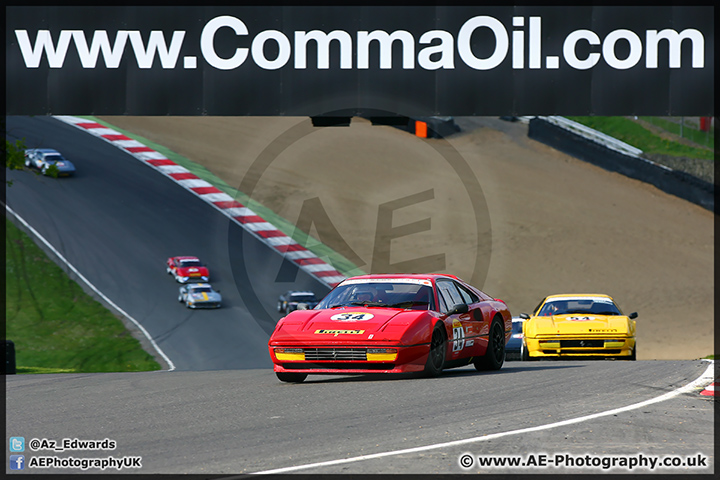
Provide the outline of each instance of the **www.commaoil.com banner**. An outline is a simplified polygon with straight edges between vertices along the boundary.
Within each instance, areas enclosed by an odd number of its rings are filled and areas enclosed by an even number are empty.
[[[714,101],[714,7],[632,7],[606,6],[558,7],[510,6],[488,7],[287,7],[16,7],[6,7],[6,114],[247,115],[318,115],[331,113],[357,115],[376,109],[406,115],[625,115],[713,115]]]

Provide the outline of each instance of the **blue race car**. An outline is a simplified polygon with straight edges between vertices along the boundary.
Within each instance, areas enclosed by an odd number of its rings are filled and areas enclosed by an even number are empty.
[[[525,320],[519,317],[512,317],[512,334],[510,339],[506,345],[506,360],[521,360],[523,341],[522,327]]]
[[[56,150],[47,148],[38,148],[36,149],[26,149],[24,153],[25,159],[25,166],[29,168],[34,168],[40,170],[43,175],[50,175],[52,170],[51,167],[55,167],[58,176],[72,176],[75,172],[75,167],[72,162],[66,159]]]

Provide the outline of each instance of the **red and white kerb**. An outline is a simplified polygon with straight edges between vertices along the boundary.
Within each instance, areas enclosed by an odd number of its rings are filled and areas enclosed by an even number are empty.
[[[153,149],[123,134],[101,124],[72,116],[55,116],[53,117],[103,139],[128,153],[173,180],[181,186],[189,190],[218,209],[257,238],[269,245],[295,263],[302,269],[326,285],[333,287],[346,278],[346,277],[314,254],[248,208],[228,195]]]

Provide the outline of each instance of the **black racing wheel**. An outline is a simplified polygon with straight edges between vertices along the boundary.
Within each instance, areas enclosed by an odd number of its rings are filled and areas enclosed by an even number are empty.
[[[447,345],[445,332],[442,324],[438,324],[433,330],[428,357],[424,371],[425,375],[431,377],[436,377],[440,375],[443,369],[445,361]]]
[[[488,344],[486,352],[484,356],[477,359],[474,363],[475,368],[480,371],[487,370],[499,370],[502,366],[505,360],[505,333],[502,322],[496,318],[492,322],[489,334]]]

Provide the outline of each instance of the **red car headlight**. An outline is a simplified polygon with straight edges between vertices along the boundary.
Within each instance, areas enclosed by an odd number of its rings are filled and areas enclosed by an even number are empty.
[[[366,355],[368,361],[378,361],[382,362],[395,361],[397,357],[397,349],[393,348],[369,348]]]
[[[302,348],[275,348],[274,352],[277,359],[283,361],[305,361],[305,356],[304,352]]]

